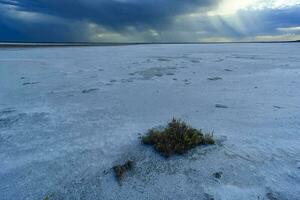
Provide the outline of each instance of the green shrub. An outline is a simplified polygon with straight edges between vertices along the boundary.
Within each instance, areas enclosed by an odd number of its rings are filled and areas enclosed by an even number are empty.
[[[198,130],[189,126],[184,122],[180,120],[173,118],[171,122],[169,122],[166,128],[162,130],[154,129],[150,129],[146,135],[146,136],[142,137],[142,142],[147,145],[153,145],[156,151],[162,155],[168,157],[174,154],[184,154],[189,150],[197,146],[202,145],[214,144],[213,135],[211,134],[205,134],[200,130]]]

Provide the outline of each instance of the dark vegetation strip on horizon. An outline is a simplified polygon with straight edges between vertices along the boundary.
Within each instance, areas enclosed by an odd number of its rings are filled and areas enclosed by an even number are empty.
[[[293,43],[300,42],[300,40],[295,40],[297,41],[262,41],[242,42],[161,42],[135,43],[117,43],[109,42],[105,43],[81,42],[74,42],[76,43],[68,42],[64,43],[46,42],[31,43],[23,42],[0,42],[0,48],[12,48],[41,47],[70,47],[99,46],[118,46],[135,45],[139,45],[160,44],[238,44],[259,43]]]

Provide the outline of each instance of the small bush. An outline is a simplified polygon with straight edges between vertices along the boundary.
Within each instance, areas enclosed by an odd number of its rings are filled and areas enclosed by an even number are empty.
[[[142,137],[142,142],[147,145],[153,145],[156,151],[165,157],[169,157],[173,154],[184,154],[189,150],[197,146],[202,145],[214,144],[213,135],[211,134],[205,134],[200,130],[195,129],[189,126],[184,122],[180,120],[174,119],[170,122],[169,122],[167,126],[164,130],[150,129],[146,135],[146,136]]]
[[[115,175],[118,181],[121,181],[125,172],[132,169],[134,165],[134,162],[131,160],[126,161],[123,165],[117,165],[113,166],[113,169],[115,173]]]
[[[42,200],[49,200],[49,196],[47,196]]]

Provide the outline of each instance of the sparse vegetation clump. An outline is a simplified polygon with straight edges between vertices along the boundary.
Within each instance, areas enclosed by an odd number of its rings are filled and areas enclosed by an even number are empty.
[[[126,161],[123,165],[117,165],[113,166],[112,170],[113,169],[115,173],[115,175],[118,181],[121,181],[125,172],[131,170],[132,170],[132,169],[134,165],[134,161],[130,160]]]
[[[49,196],[47,196],[42,200],[49,200]]]
[[[147,145],[153,145],[156,151],[157,151],[166,158],[174,154],[184,154],[189,150],[197,146],[202,145],[214,144],[213,135],[211,134],[205,134],[200,130],[198,130],[189,126],[183,121],[173,118],[173,120],[168,123],[167,127],[162,130],[154,129],[150,129],[146,135],[142,138],[142,142]]]

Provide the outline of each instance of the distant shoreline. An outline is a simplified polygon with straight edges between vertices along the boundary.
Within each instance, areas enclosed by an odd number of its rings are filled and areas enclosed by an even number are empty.
[[[300,41],[270,41],[272,42],[266,41],[256,41],[252,42],[185,42],[179,43],[181,42],[175,43],[165,43],[161,42],[153,43],[28,43],[8,42],[0,42],[0,48],[24,48],[31,47],[29,48],[40,47],[81,47],[102,46],[120,46],[137,45],[141,45],[162,44],[239,44],[260,43],[295,43],[300,42]]]
[[[131,45],[136,45],[133,43],[128,44],[124,43],[0,43],[0,48],[24,48],[31,47],[29,48],[42,47],[76,47],[93,46],[112,46]]]

